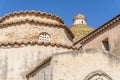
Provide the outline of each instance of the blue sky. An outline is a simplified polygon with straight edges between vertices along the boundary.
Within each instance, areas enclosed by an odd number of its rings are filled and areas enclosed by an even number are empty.
[[[87,18],[87,21],[88,25],[92,26],[93,28],[97,28],[103,24],[117,15],[120,14],[120,0],[1,0],[0,3],[0,16],[4,16],[6,14],[16,11],[18,11],[23,10],[21,11],[28,10],[34,10],[46,12],[54,14],[61,17],[68,26],[71,26],[73,23],[73,18],[76,14],[80,13],[84,14]]]

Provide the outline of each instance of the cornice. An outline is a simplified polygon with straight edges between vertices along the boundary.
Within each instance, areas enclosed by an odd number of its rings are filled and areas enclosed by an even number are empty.
[[[8,48],[15,47],[16,48],[28,45],[40,45],[47,46],[56,47],[54,46],[59,47],[70,49],[77,50],[81,49],[77,47],[73,47],[72,45],[69,45],[58,43],[44,42],[30,41],[26,41],[22,42],[10,42],[0,43],[0,48],[4,47],[2,48]]]
[[[11,17],[23,15],[23,16],[28,15],[33,15],[37,17],[37,16],[44,17],[56,20],[61,23],[64,24],[64,21],[59,17],[55,15],[49,13],[36,11],[32,10],[34,11],[23,11],[10,13],[0,18],[0,23],[1,23],[6,20],[10,18]]]
[[[83,45],[84,44],[90,39],[96,36],[97,35],[110,27],[112,27],[110,26],[114,24],[118,21],[120,21],[120,14],[118,15],[103,25],[92,32],[90,33],[86,36],[74,43],[75,46],[78,42],[79,43]]]

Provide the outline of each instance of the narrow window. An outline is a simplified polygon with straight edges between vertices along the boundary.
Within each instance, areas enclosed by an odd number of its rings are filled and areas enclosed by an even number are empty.
[[[105,38],[102,42],[103,46],[103,48],[108,51],[110,50],[109,47],[109,42],[107,37],[106,40]]]

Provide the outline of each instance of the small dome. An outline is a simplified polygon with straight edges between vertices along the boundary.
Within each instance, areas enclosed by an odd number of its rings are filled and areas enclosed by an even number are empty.
[[[74,20],[81,19],[87,20],[86,19],[86,17],[82,14],[77,14],[74,18]]]

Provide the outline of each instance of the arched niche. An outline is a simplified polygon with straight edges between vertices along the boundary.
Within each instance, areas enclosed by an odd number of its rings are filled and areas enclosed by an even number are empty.
[[[112,80],[105,72],[101,71],[95,71],[91,73],[83,80]]]

